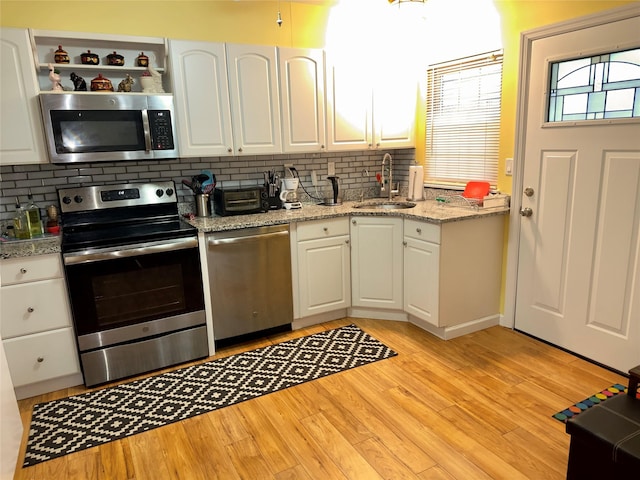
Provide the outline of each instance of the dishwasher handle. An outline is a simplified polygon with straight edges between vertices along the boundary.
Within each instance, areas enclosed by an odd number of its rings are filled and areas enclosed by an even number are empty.
[[[212,236],[208,238],[207,242],[209,246],[226,245],[247,243],[255,241],[257,239],[264,240],[270,238],[285,236],[289,236],[288,230],[283,230],[283,231],[268,233],[258,233],[250,235],[241,235],[237,236],[220,238],[216,238]]]

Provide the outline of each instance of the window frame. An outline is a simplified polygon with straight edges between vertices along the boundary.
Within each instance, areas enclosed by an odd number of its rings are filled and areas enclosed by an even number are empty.
[[[503,50],[497,49],[492,51],[430,65],[426,70],[425,118],[425,167],[424,180],[426,185],[441,188],[461,189],[471,180],[488,181],[493,188],[497,188],[502,104]],[[466,110],[467,114],[459,124],[451,124],[449,129],[443,123],[454,118],[460,110],[444,112],[445,92],[453,90],[443,86],[443,81],[450,75],[458,75],[458,87],[464,86],[465,80],[475,90],[466,106],[480,107],[483,103],[486,109]],[[495,84],[496,67],[500,67],[497,88],[492,88],[487,96],[482,96],[480,90],[488,84]],[[438,161],[434,159],[434,144],[444,153]],[[461,125],[465,123],[472,127],[466,136],[461,132]],[[462,145],[466,146],[473,158],[465,160]],[[458,176],[446,168],[462,168],[462,174]],[[460,92],[464,91],[459,87],[457,107],[465,106],[465,102],[460,100]],[[433,174],[445,170],[444,174]]]

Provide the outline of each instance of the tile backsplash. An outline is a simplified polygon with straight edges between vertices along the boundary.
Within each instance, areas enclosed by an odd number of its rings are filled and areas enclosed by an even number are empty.
[[[239,186],[263,183],[263,172],[269,170],[284,171],[283,164],[294,164],[307,193],[301,187],[298,194],[302,201],[310,201],[309,195],[316,196],[316,188],[312,186],[311,172],[315,170],[318,180],[318,195],[322,196],[322,188],[326,182],[328,162],[335,162],[335,170],[340,179],[344,200],[376,196],[376,173],[380,173],[383,154],[387,152],[392,154],[394,182],[400,182],[401,193],[407,191],[409,166],[415,163],[415,148],[390,150],[360,151],[230,157],[185,158],[175,160],[108,162],[85,164],[56,165],[50,164],[4,166],[0,167],[0,220],[2,227],[14,216],[16,195],[22,204],[26,204],[29,188],[33,194],[34,201],[41,207],[43,216],[47,205],[59,205],[56,189],[84,185],[94,185],[165,180],[174,180],[180,203],[193,203],[193,193],[181,183],[182,179],[188,179],[204,170],[210,171],[216,175],[218,186]]]

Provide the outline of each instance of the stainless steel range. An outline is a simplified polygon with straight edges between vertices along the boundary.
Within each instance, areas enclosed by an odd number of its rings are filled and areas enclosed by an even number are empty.
[[[181,220],[178,212],[175,185],[171,180],[165,182],[93,186],[58,190],[62,216],[62,251],[79,352],[86,386],[91,386],[207,356],[208,352],[201,268],[196,229]]]

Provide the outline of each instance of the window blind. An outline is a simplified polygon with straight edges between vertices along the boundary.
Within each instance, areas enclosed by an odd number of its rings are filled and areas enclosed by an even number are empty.
[[[448,186],[464,186],[469,180],[485,180],[495,187],[497,183],[500,128],[502,73],[502,50],[435,65],[427,69],[425,183]]]

